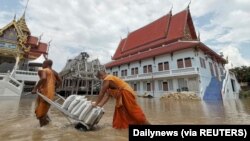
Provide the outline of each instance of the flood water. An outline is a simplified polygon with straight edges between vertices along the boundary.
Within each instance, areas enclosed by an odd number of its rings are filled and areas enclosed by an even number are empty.
[[[105,106],[105,114],[93,131],[84,132],[76,130],[72,124],[65,118],[63,114],[53,107],[50,108],[49,114],[52,121],[50,124],[44,127],[40,128],[34,113],[35,103],[35,97],[25,96],[27,97],[21,97],[20,101],[14,98],[5,98],[1,97],[0,102],[0,140],[3,141],[45,141],[76,141],[80,140],[95,141],[128,141],[128,129],[118,130],[112,128],[112,122],[114,106],[114,101],[112,98]],[[220,102],[214,101],[207,102],[196,100],[186,100],[180,101],[155,98],[142,98],[138,97],[137,99],[149,121],[153,124],[162,124],[166,125],[171,124],[250,124],[250,99],[244,99]],[[87,97],[93,101],[96,97]]]

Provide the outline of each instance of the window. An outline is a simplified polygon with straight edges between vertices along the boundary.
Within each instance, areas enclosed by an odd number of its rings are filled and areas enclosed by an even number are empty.
[[[135,83],[134,82],[133,87],[134,91],[137,91],[137,84]]]
[[[152,72],[152,65],[148,65],[148,73]]]
[[[135,73],[135,68],[131,68],[131,75],[134,75]]]
[[[113,73],[114,76],[118,76],[118,72],[116,71],[114,72]]]
[[[212,63],[210,61],[209,64],[212,77],[213,75],[214,77],[214,72]]]
[[[177,67],[180,68],[184,68],[183,59],[178,59],[177,62]]]
[[[163,62],[165,63],[161,62],[159,63],[158,64],[158,71],[169,70],[169,62]]]
[[[185,67],[192,67],[191,58],[186,58],[184,59],[185,61]]]
[[[138,67],[136,67],[135,70],[135,74],[138,74]]]
[[[143,73],[151,73],[152,71],[152,65],[147,65],[143,67]]]
[[[219,75],[217,65],[214,65],[215,69],[214,67],[217,78],[219,78]]]
[[[163,71],[163,63],[158,63],[158,71]]]
[[[131,68],[131,75],[135,75],[138,74],[138,68],[137,67],[135,68]]]
[[[186,87],[187,89],[187,81],[183,78],[179,78],[178,81],[178,86],[180,90],[185,90]]]
[[[169,70],[169,62],[164,62],[164,70]]]
[[[147,91],[151,91],[151,83],[147,83],[147,88],[146,86],[147,90],[146,88]]]
[[[168,91],[168,82],[164,82],[162,83],[163,87],[163,91]]]
[[[206,68],[205,59],[204,59],[200,57],[200,64],[202,68]]]
[[[127,76],[127,70],[122,70],[121,72],[121,76]]]
[[[147,73],[147,66],[143,66],[143,73]]]

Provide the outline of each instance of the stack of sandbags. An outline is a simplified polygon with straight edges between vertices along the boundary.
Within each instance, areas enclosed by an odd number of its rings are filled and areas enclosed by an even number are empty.
[[[93,107],[91,101],[88,101],[86,97],[85,99],[85,96],[74,95],[70,95],[64,102],[62,106],[62,108],[66,110],[70,113],[71,113],[73,117],[78,119],[89,125],[93,125],[97,123],[100,119],[104,113],[104,112],[103,108],[99,107]]]
[[[170,92],[166,93],[160,98],[163,99],[178,100],[200,100],[200,97],[199,96],[194,93],[196,92]]]

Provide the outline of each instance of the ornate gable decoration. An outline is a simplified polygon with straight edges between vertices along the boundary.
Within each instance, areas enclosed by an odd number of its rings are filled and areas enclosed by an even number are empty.
[[[22,54],[25,54],[25,52],[29,52],[31,47],[25,45],[27,42],[28,37],[30,34],[29,28],[27,26],[24,15],[17,21],[15,19],[10,23],[1,29],[0,30],[0,49],[9,50],[8,52],[10,52],[9,48],[10,49],[12,49],[15,54],[18,52]]]
[[[183,40],[187,40],[188,41],[193,40],[192,35],[191,37],[190,29],[187,23],[184,30],[184,35]]]

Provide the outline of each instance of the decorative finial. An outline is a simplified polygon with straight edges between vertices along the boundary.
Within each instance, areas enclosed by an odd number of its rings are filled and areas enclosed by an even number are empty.
[[[13,19],[14,22],[16,19],[16,14],[15,12]]]
[[[43,35],[43,32],[39,37],[39,41],[40,41]]]
[[[39,45],[39,41],[40,42],[43,35],[43,32],[38,38],[37,45]]]
[[[23,17],[25,17],[25,15],[29,1],[30,0],[27,0],[27,2],[24,10]]]
[[[190,0],[188,5],[187,8],[188,10],[190,8],[191,0]]]
[[[48,45],[49,48],[52,41],[52,39],[47,43]]]
[[[172,4],[170,9],[169,12],[171,14],[172,14],[173,4]]]
[[[198,30],[198,37],[197,38],[199,42],[200,40],[200,32]]]

